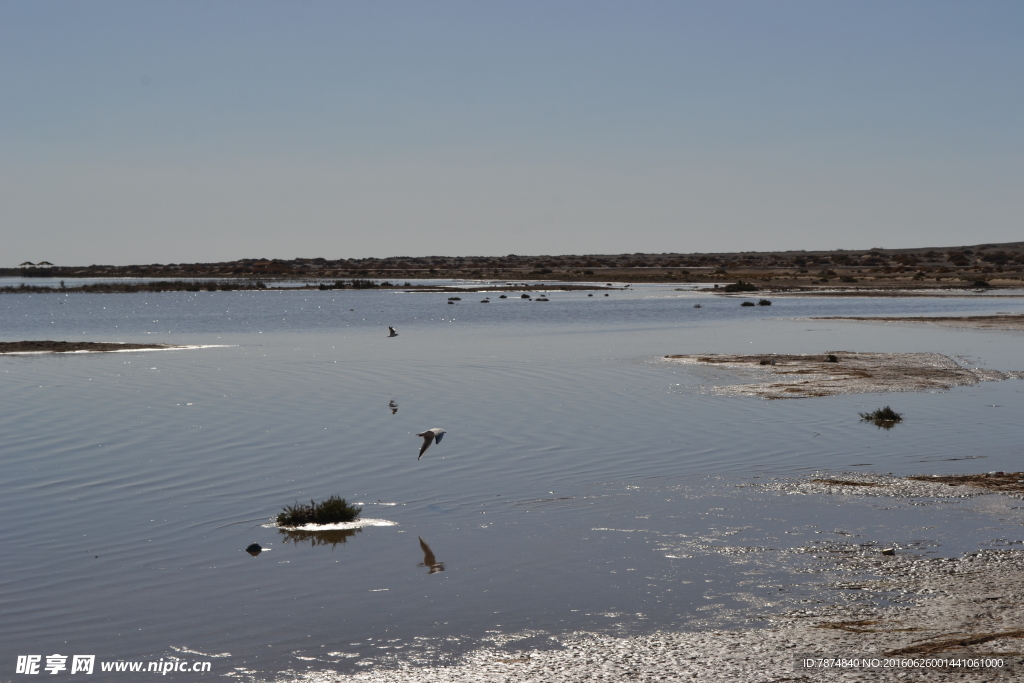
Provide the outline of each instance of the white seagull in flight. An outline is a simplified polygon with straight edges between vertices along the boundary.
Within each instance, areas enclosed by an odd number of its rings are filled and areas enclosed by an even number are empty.
[[[439,444],[446,431],[441,428],[433,428],[415,435],[424,439],[424,440],[419,452],[418,461],[434,441]]]

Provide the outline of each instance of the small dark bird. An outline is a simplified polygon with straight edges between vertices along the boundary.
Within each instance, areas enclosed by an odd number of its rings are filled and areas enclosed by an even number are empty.
[[[388,405],[391,410],[392,414],[396,414],[398,409],[398,404],[393,400],[391,400]]]
[[[417,564],[418,567],[425,567],[429,568],[428,574],[432,574],[446,570],[443,562],[437,562],[436,557],[427,543],[420,537],[418,537],[420,546],[424,554],[424,559],[422,563]]]
[[[387,328],[389,329],[389,333],[388,337],[394,337],[398,336],[398,334],[394,327],[390,326]]]
[[[424,439],[417,459],[420,459],[427,449],[435,442],[439,444],[446,431],[441,428],[433,428],[415,435]]]
[[[245,549],[247,553],[254,557],[258,556],[264,549],[257,543],[252,543]]]

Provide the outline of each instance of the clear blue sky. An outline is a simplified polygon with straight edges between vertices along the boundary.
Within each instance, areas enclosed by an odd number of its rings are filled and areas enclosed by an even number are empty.
[[[1024,240],[1024,2],[681,2],[522,1],[508,2],[81,1],[10,1],[0,4],[0,266],[45,259],[60,264],[218,261],[247,257],[540,254],[857,248],[949,245]]]

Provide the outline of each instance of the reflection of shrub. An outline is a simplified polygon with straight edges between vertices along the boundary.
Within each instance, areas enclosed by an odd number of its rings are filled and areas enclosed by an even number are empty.
[[[296,545],[307,542],[313,546],[326,545],[334,546],[345,543],[352,536],[363,531],[359,529],[353,529],[322,531],[311,531],[288,529],[278,529],[284,543],[291,543]]]
[[[893,410],[889,406],[867,413],[860,413],[861,420],[874,423],[878,427],[886,429],[890,429],[897,423],[902,422],[903,416]]]
[[[278,514],[276,519],[278,526],[301,526],[307,524],[325,524],[351,522],[359,516],[361,508],[347,504],[345,499],[333,496],[327,500],[317,503],[312,500],[309,505],[297,503],[291,506],[286,506],[282,512]]]
[[[739,280],[735,283],[727,285],[722,289],[726,292],[734,292],[757,291],[758,287],[755,285]]]

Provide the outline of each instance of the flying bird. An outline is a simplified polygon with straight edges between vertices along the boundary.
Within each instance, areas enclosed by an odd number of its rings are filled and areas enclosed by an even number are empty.
[[[433,442],[439,443],[446,432],[443,428],[433,428],[415,435],[424,439],[417,459],[419,460]]]
[[[424,554],[424,561],[416,566],[429,568],[428,574],[432,574],[446,570],[443,562],[438,562],[434,554],[428,544],[420,537],[418,537],[420,546]]]
[[[398,334],[394,327],[390,326],[388,327],[389,331],[389,337],[394,337],[398,336]]]

